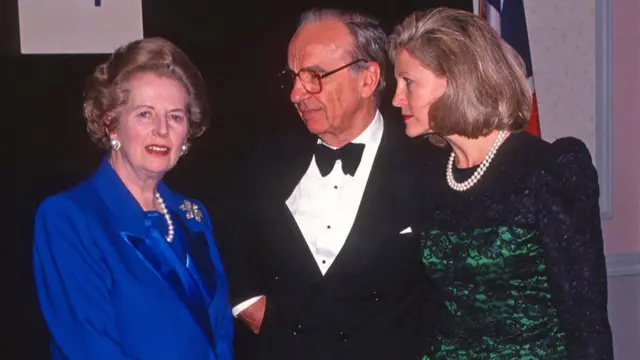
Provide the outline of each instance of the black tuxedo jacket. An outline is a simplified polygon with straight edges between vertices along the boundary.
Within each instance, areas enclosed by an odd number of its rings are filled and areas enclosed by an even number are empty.
[[[242,322],[236,321],[235,353],[237,359],[342,359],[393,360],[416,359],[428,342],[432,304],[429,283],[422,269],[418,237],[413,234],[400,234],[417,216],[420,197],[419,190],[424,187],[419,160],[425,156],[416,143],[406,137],[402,123],[385,120],[384,131],[353,227],[336,259],[323,277],[296,222],[285,203],[310,164],[317,137],[298,134],[271,139],[259,148],[254,170],[243,175],[249,182],[240,195],[230,199],[236,211],[214,211],[220,250],[230,284],[232,306],[257,295],[266,295],[266,311],[260,334],[253,336]]]

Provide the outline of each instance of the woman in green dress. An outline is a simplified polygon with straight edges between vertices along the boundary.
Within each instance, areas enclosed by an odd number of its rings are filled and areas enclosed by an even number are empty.
[[[512,359],[613,360],[612,339],[607,312],[607,282],[598,204],[598,179],[589,151],[582,141],[575,138],[562,138],[549,143],[524,131],[531,112],[531,97],[523,61],[483,19],[465,11],[441,8],[429,12],[412,14],[396,28],[390,40],[390,56],[394,61],[397,86],[393,104],[402,110],[408,136],[436,135],[447,149],[441,158],[425,161],[426,174],[435,178],[426,190],[423,216],[415,227],[421,232],[423,265],[443,300],[442,325],[434,339],[429,339],[424,359]]]

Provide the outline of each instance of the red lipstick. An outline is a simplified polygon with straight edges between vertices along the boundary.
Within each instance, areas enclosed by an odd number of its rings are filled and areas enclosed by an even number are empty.
[[[156,144],[151,144],[144,147],[148,154],[159,156],[165,156],[169,154],[170,150],[171,149],[167,146]]]

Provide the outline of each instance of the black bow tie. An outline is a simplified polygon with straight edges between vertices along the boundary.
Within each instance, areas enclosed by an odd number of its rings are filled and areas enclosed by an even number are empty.
[[[335,165],[336,160],[340,159],[342,163],[342,167],[343,173],[353,176],[359,166],[365,145],[357,143],[349,143],[338,149],[332,149],[321,143],[316,145],[315,156],[316,163],[320,172],[323,177],[327,176],[332,170]]]

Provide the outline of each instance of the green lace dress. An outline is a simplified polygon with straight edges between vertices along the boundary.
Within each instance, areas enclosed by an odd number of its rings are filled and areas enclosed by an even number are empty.
[[[502,146],[480,181],[468,191],[458,192],[449,188],[444,177],[445,159],[432,161],[429,165],[434,174],[442,174],[442,180],[428,190],[421,232],[424,266],[444,304],[440,316],[442,325],[430,343],[423,360],[450,359],[520,359],[524,360],[613,359],[611,337],[606,308],[606,277],[599,217],[597,179],[587,148],[576,139],[562,139],[551,145],[527,134],[511,134]],[[465,181],[476,169],[454,170],[456,181]]]

